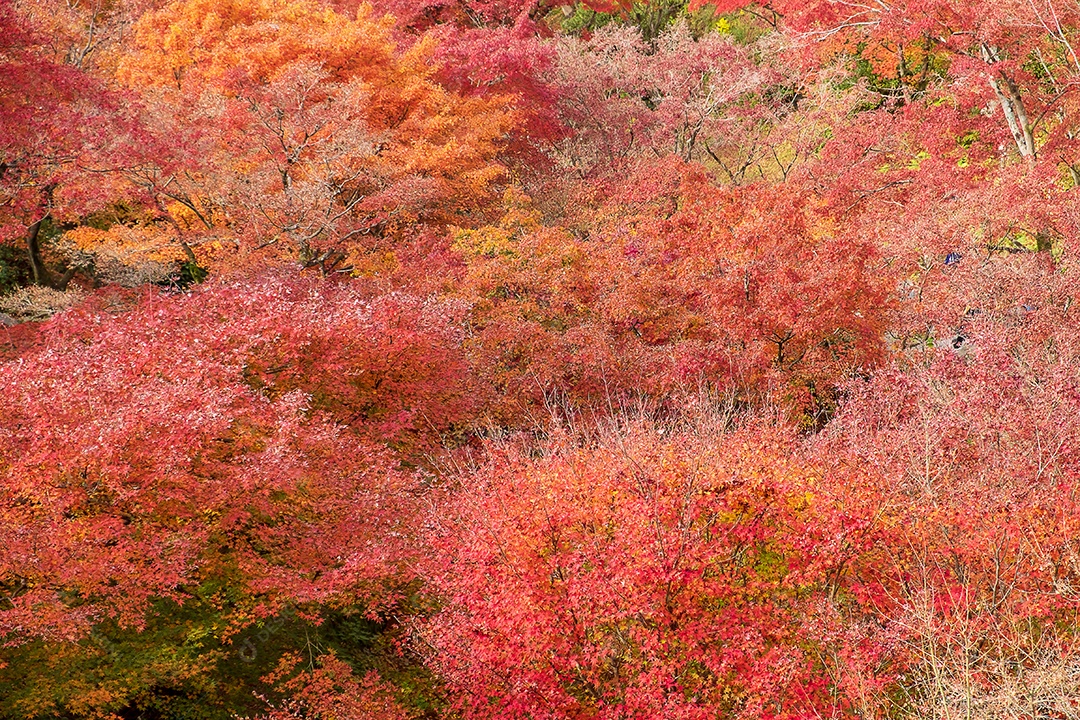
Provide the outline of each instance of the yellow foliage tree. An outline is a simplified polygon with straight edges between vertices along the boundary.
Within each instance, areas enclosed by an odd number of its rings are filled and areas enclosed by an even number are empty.
[[[182,0],[145,15],[136,26],[133,41],[117,72],[121,82],[145,95],[162,132],[176,134],[169,159],[141,170],[136,178],[165,205],[178,202],[198,216],[200,207],[224,208],[225,225],[248,251],[272,246],[309,264],[339,261],[361,246],[363,237],[392,235],[419,222],[452,223],[485,206],[505,170],[497,160],[503,139],[516,122],[507,97],[468,98],[446,90],[434,80],[430,41],[399,52],[391,37],[391,20],[375,17],[369,5],[362,6],[355,17],[348,17],[310,0]],[[200,216],[204,231],[220,229],[220,221]]]

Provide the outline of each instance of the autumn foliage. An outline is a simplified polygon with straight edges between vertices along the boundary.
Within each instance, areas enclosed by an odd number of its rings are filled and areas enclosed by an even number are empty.
[[[580,438],[555,436],[536,459],[511,444],[496,451],[436,510],[432,580],[447,602],[423,635],[432,662],[459,693],[456,698],[465,717],[715,717],[798,717],[842,711],[848,702],[829,674],[853,669],[834,666],[838,614],[865,613],[880,580],[844,576],[847,546],[858,555],[867,518],[855,507],[842,508],[836,496],[839,476],[825,476],[787,451],[784,438],[770,433],[648,427],[639,422],[599,431],[579,446]],[[859,669],[874,658],[865,657],[866,630],[848,627],[843,650]]]
[[[0,718],[333,720],[1004,719],[1080,718],[1080,322],[1078,311],[1080,6],[1065,0],[842,2],[835,0],[587,0],[19,0],[0,4]]]

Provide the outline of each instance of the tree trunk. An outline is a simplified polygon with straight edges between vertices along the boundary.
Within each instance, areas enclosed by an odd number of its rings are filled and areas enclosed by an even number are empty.
[[[1035,163],[1036,151],[1032,125],[1028,117],[1019,88],[1009,76],[1001,72],[997,77],[991,68],[989,82],[1001,104],[1009,128],[1020,154],[1030,163]],[[996,48],[984,44],[981,49],[983,58],[991,66],[999,60]]]
[[[29,227],[27,238],[28,253],[33,276],[33,282],[37,285],[48,287],[61,291],[65,291],[75,273],[75,268],[69,268],[63,276],[58,277],[47,268],[41,255],[40,238],[40,231],[42,223],[49,217],[45,215]]]
[[[27,239],[28,251],[33,277],[34,284],[47,286],[50,284],[51,274],[46,267],[42,259],[41,254],[39,239],[40,228],[46,216],[33,223],[29,228]]]

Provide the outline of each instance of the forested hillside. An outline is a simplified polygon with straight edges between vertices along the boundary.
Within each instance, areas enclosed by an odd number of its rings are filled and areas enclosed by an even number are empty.
[[[1080,1],[1065,0],[0,0],[0,720],[565,720],[1080,719]]]

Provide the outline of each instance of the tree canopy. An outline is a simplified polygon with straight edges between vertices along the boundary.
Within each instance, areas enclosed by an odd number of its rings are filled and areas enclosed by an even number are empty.
[[[1080,6],[1073,0],[847,2],[842,0],[14,0],[0,4],[0,719],[579,720],[1080,718],[1080,289],[1075,258],[1080,230]]]

